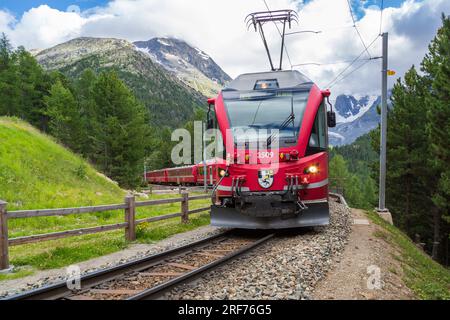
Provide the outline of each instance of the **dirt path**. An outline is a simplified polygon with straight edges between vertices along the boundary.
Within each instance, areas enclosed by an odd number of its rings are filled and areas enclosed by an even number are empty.
[[[376,233],[382,230],[380,227],[373,224],[368,220],[364,212],[360,210],[352,209],[352,215],[355,220],[347,247],[341,257],[336,262],[336,267],[330,272],[326,278],[319,283],[314,292],[313,297],[317,300],[354,300],[358,299],[369,300],[404,300],[415,299],[414,295],[404,284],[402,280],[402,269],[398,261],[392,256],[396,249],[381,239],[376,237]]]

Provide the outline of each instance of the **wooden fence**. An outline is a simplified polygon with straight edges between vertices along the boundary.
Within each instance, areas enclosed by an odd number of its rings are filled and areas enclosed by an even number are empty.
[[[9,247],[14,246],[75,236],[91,234],[121,229],[125,229],[125,237],[127,241],[136,241],[136,226],[143,223],[148,223],[181,217],[181,223],[188,223],[190,215],[207,211],[211,208],[207,207],[193,210],[189,210],[189,201],[209,199],[211,195],[189,196],[189,192],[182,192],[181,196],[178,198],[136,202],[135,196],[127,196],[123,204],[60,209],[27,210],[7,212],[7,203],[0,200],[0,270],[6,270],[10,268],[9,259]],[[124,223],[115,224],[67,231],[8,239],[8,220],[24,218],[75,215],[93,213],[98,213],[116,210],[124,210],[125,219]],[[167,204],[181,203],[181,212],[177,213],[136,220],[136,208]]]

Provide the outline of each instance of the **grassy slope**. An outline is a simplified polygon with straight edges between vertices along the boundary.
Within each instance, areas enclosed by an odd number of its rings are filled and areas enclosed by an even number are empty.
[[[100,174],[81,158],[68,151],[50,138],[22,121],[11,118],[0,118],[0,199],[8,202],[8,210],[56,208],[122,203],[126,192]],[[0,280],[28,274],[34,270],[61,267],[120,250],[127,246],[124,237],[124,232],[120,230],[106,233],[64,239],[14,247],[10,248],[11,263],[17,266],[32,266],[21,270],[16,275],[0,276]],[[9,220],[9,234],[10,238],[124,222],[123,212],[117,211],[104,213],[62,217],[50,217]],[[181,225],[178,218],[145,226],[139,228],[139,242],[150,242],[162,239],[176,233],[189,230],[209,223],[208,214],[196,215],[188,225]],[[137,213],[137,219],[170,213],[179,212],[180,204],[172,204],[139,209]],[[206,206],[209,201],[197,201],[191,205],[192,209]],[[175,196],[155,196],[152,198],[174,197]]]
[[[403,267],[405,284],[421,299],[438,300],[450,300],[450,270],[435,262],[431,258],[414,245],[410,238],[394,226],[388,224],[375,213],[369,213],[369,218],[375,223],[383,227],[387,232],[376,233],[375,236],[382,238],[399,249],[400,254],[394,257],[401,262]]]

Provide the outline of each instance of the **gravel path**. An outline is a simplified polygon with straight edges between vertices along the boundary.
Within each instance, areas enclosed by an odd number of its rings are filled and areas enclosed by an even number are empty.
[[[394,247],[383,240],[376,237],[376,232],[383,232],[382,228],[370,222],[364,212],[356,209],[352,209],[353,220],[355,220],[350,237],[349,242],[342,256],[340,263],[337,263],[333,269],[324,280],[319,283],[314,292],[313,297],[318,300],[403,300],[416,299],[415,295],[406,286],[403,281],[403,269],[399,261],[393,257],[397,254]],[[379,271],[379,278],[373,278],[377,273]]]
[[[175,235],[167,239],[161,241],[155,244],[140,244],[130,245],[128,249],[108,255],[77,264],[83,274],[85,274],[115,266],[150,255],[188,244],[197,240],[203,239],[218,233],[223,232],[223,230],[208,226],[184,233]],[[21,292],[39,288],[44,286],[67,280],[67,272],[65,267],[60,269],[42,271],[27,277],[19,279],[4,281],[0,281],[0,298],[13,295]]]
[[[169,299],[194,300],[204,299],[227,300],[242,299],[246,300],[263,299],[312,299],[311,293],[318,281],[324,278],[331,267],[339,258],[347,243],[351,227],[351,215],[349,209],[342,205],[332,202],[331,207],[332,216],[330,226],[326,228],[318,228],[314,230],[286,232],[278,237],[243,257],[213,271],[193,283],[185,285],[175,289],[165,297]]]

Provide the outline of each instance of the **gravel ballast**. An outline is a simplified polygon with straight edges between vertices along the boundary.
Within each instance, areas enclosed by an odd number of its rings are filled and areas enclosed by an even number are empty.
[[[239,300],[279,299],[300,300],[311,299],[311,294],[318,281],[324,278],[334,263],[339,262],[339,257],[346,246],[351,228],[351,213],[346,206],[333,202],[331,202],[331,226],[324,228],[316,228],[312,230],[295,231],[285,232],[272,240],[243,257],[233,261],[209,273],[195,282],[181,286],[166,295],[166,299],[189,300]]]

